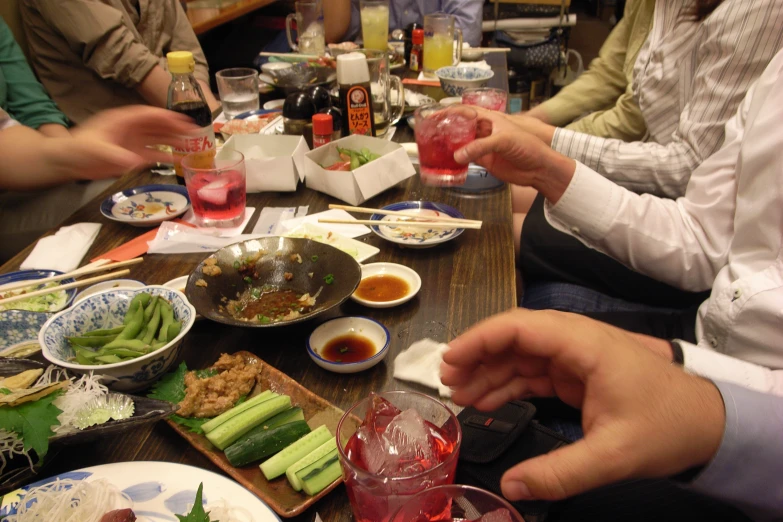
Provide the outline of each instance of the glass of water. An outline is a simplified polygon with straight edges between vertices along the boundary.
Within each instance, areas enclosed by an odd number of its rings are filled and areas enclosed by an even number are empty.
[[[249,68],[233,68],[219,71],[216,75],[217,84],[222,105],[226,118],[230,120],[242,113],[259,109],[259,87],[258,72]]]

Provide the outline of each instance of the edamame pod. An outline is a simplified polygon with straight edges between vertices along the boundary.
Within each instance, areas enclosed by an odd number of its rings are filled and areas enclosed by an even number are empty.
[[[118,356],[114,355],[103,355],[105,356],[100,356],[96,357],[96,360],[105,363],[110,364],[119,362],[123,362],[122,361]]]
[[[150,320],[154,311],[160,296],[153,296],[149,303],[144,310],[144,324],[147,324]]]
[[[166,343],[171,342],[180,332],[182,326],[180,322],[176,321],[170,325],[167,330]]]
[[[161,301],[158,301],[156,305],[150,320],[146,327],[146,332],[143,338],[144,344],[150,344],[154,340],[160,324],[161,318]]]
[[[115,335],[99,336],[76,336],[67,338],[70,344],[76,344],[80,346],[96,348],[101,347],[115,340],[118,336],[116,333]]]
[[[101,351],[105,353],[113,349],[128,349],[137,352],[137,355],[145,353],[149,348],[149,344],[137,339],[132,339],[128,340],[117,340],[109,345],[106,345]]]
[[[123,322],[126,326],[132,318],[129,313],[134,309],[134,307],[140,304],[143,309],[151,299],[150,294],[146,293],[139,293],[132,299],[129,305]]]
[[[118,335],[116,339],[104,346],[112,347],[119,341],[133,339],[141,330],[144,324],[144,310],[140,302],[137,302],[134,306],[126,315],[126,318],[131,315],[131,318],[122,332]]]
[[[125,325],[110,329],[105,329],[95,330],[82,334],[86,337],[96,337],[112,335],[119,335],[124,329]]]
[[[161,325],[160,330],[158,334],[157,341],[166,341],[167,337],[168,327],[174,322],[173,309],[171,305],[167,301],[163,300],[161,302]]]

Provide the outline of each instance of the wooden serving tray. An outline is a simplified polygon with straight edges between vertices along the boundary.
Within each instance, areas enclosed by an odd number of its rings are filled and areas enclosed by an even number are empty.
[[[225,457],[224,453],[211,444],[205,436],[191,432],[185,427],[168,420],[170,426],[199,451],[230,476],[269,505],[273,510],[283,517],[295,517],[335,488],[343,481],[342,476],[316,496],[310,496],[293,489],[284,475],[271,481],[266,480],[257,463],[240,468],[233,467]],[[324,424],[332,434],[336,434],[337,425],[344,412],[327,401],[304,387],[294,380],[249,352],[241,351],[234,354],[243,356],[247,362],[258,364],[261,380],[254,393],[269,389],[276,393],[291,396],[292,405],[301,407],[307,422],[313,429]],[[359,418],[351,418],[356,428],[360,423]]]

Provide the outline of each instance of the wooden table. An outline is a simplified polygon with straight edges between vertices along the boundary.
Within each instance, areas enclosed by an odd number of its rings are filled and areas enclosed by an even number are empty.
[[[377,208],[395,202],[409,200],[427,200],[441,202],[457,208],[468,218],[484,220],[481,231],[468,230],[455,240],[435,248],[419,250],[400,248],[370,233],[358,239],[381,249],[380,253],[367,262],[383,261],[404,264],[414,269],[422,277],[422,289],[415,299],[400,307],[383,310],[369,309],[349,301],[332,313],[311,324],[268,330],[232,327],[204,320],[197,322],[186,337],[183,358],[191,368],[203,367],[215,361],[220,353],[249,350],[339,407],[346,409],[372,391],[402,389],[435,394],[434,390],[394,380],[392,374],[394,356],[422,337],[446,342],[484,318],[515,307],[515,277],[510,194],[508,187],[480,194],[465,194],[454,190],[423,187],[416,175],[362,205]],[[366,315],[381,321],[391,332],[390,352],[384,362],[367,371],[352,375],[337,375],[318,368],[306,354],[305,341],[317,322],[339,315]],[[68,448],[55,457],[44,472],[49,475],[94,465],[135,460],[156,460],[182,463],[220,472],[213,464],[192,448],[165,423],[160,422],[114,438]],[[112,192],[145,184],[173,182],[172,178],[146,173],[123,178],[104,194],[77,212],[63,224],[94,221],[103,224],[100,234],[85,258],[84,262],[139,235],[143,230],[107,220],[99,214],[99,202]],[[201,254],[182,255],[147,255],[144,262],[131,268],[129,277],[156,285],[189,273],[205,256]],[[327,209],[328,204],[339,201],[300,185],[296,192],[248,194],[248,205],[256,207],[256,217],[265,206],[283,207],[308,205],[310,214]],[[311,522],[317,510],[325,522],[350,521],[352,517],[345,490],[341,486],[294,520]],[[493,54],[496,73],[492,86],[506,87],[505,57]],[[32,245],[0,268],[0,274],[15,270],[32,249]],[[412,141],[412,132],[403,123],[398,130],[395,141]],[[251,230],[256,220],[255,216],[247,230]]]
[[[193,28],[195,34],[200,35],[216,27],[231,21],[273,3],[276,0],[239,0],[233,3],[223,2],[219,0],[198,0],[187,5],[187,16]]]

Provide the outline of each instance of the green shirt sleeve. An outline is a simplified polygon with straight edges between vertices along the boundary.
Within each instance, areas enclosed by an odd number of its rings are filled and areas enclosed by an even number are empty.
[[[37,80],[27,62],[21,49],[16,42],[10,29],[0,17],[0,84],[0,101],[2,108],[6,111],[15,119],[22,124],[36,129],[45,124],[58,124],[68,127],[67,119],[47,94],[44,88]]]

